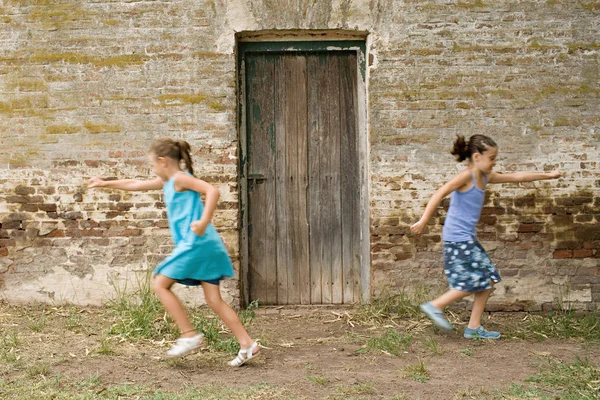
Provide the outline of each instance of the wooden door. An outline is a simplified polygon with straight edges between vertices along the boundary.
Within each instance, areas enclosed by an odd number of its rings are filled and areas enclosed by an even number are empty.
[[[351,51],[282,53],[251,53],[245,57],[245,75],[247,158],[248,268],[249,300],[258,300],[260,304],[313,304],[352,303],[360,300],[359,186],[357,146],[357,55]]]

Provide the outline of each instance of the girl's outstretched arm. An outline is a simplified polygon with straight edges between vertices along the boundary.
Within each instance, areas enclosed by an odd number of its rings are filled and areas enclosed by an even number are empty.
[[[468,169],[463,171],[462,171],[436,191],[429,201],[421,218],[418,222],[411,226],[410,230],[418,236],[421,235],[425,227],[441,201],[445,197],[453,191],[458,189],[466,184],[466,183],[471,181],[471,173]]]
[[[565,175],[561,172],[556,170],[547,173],[527,172],[518,172],[514,173],[504,174],[497,172],[492,172],[489,174],[488,181],[490,183],[497,183],[520,182],[528,182],[540,180],[555,179]]]
[[[205,230],[212,219],[213,214],[216,208],[220,196],[220,192],[217,188],[202,180],[184,173],[179,173],[175,175],[175,186],[177,190],[192,190],[205,195],[205,203],[203,212],[201,216],[200,220],[192,222],[191,228],[194,233],[200,236],[204,235]]]
[[[98,177],[93,177],[88,180],[88,188],[96,188],[100,187],[107,188],[111,188],[129,191],[144,191],[161,189],[164,185],[164,181],[159,177],[149,180],[136,180],[132,179],[114,180],[104,180]]]

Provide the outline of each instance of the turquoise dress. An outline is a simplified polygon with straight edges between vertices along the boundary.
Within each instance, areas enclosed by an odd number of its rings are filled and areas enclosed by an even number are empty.
[[[186,285],[194,286],[199,285],[201,281],[213,281],[233,276],[233,267],[225,246],[221,238],[212,223],[208,225],[203,236],[196,235],[191,229],[191,223],[200,219],[204,209],[204,205],[199,193],[192,190],[177,192],[174,187],[174,176],[165,183],[163,188],[169,227],[175,246],[172,253],[153,270],[155,275],[160,274]]]

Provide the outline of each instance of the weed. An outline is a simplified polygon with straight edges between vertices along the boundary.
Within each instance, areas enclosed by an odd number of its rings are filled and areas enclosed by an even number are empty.
[[[128,293],[126,289],[121,290],[117,289],[117,297],[106,304],[111,311],[117,321],[108,329],[108,334],[121,336],[130,339],[155,339],[167,337],[173,338],[177,336],[178,332],[177,328],[169,319],[166,314],[162,305],[151,289],[150,276],[149,274],[143,279],[137,281],[138,286],[137,290],[132,293]]]
[[[598,394],[600,394],[600,369],[591,364],[589,360],[577,357],[574,363],[570,364],[561,362],[560,360],[553,358],[549,359],[542,367],[541,371],[527,380],[527,382],[538,383],[554,388],[560,394],[560,398],[571,399],[597,399]]]
[[[529,314],[526,320],[525,320],[517,326],[506,326],[505,331],[506,335],[523,339],[528,340],[532,339],[541,341],[550,338],[557,338],[561,339],[576,338],[595,343],[600,343],[600,316],[595,314],[578,314],[570,309],[566,311],[555,311],[542,314]]]
[[[428,335],[425,339],[423,344],[425,348],[427,348],[432,354],[436,355],[440,355],[442,354],[442,350],[440,348],[439,342],[433,337]]]
[[[373,338],[368,341],[366,345],[356,351],[361,352],[371,350],[377,350],[386,353],[398,356],[400,352],[407,351],[412,343],[413,338],[412,335],[400,335],[394,329],[389,329],[386,334],[378,338]]]
[[[321,386],[325,386],[330,382],[328,378],[324,376],[307,376],[307,379],[312,383]]]
[[[425,366],[422,360],[419,360],[419,364],[408,366],[404,369],[404,377],[407,377],[417,382],[424,383],[428,381],[430,377],[429,371]]]
[[[45,377],[49,375],[50,375],[50,370],[48,366],[44,364],[36,364],[27,368],[26,371],[27,376],[31,378],[38,376],[42,376]]]
[[[367,395],[375,393],[374,386],[372,382],[359,382],[349,386],[339,386],[338,391],[344,395]]]
[[[472,356],[473,354],[472,350],[468,348],[464,349],[461,349],[460,352],[461,353],[467,356]]]
[[[109,338],[105,336],[103,336],[100,341],[100,343],[97,349],[96,350],[97,353],[103,355],[111,355],[115,354],[115,352],[113,348]]]
[[[46,316],[44,312],[42,312],[41,316],[37,319],[32,321],[29,325],[29,327],[32,331],[37,332],[39,333],[43,331],[46,326]]]
[[[395,294],[389,289],[384,290],[381,295],[376,298],[369,304],[361,306],[355,317],[355,321],[370,323],[376,322],[380,323],[395,318],[420,318],[421,314],[419,306],[430,297],[429,289],[423,286],[418,286],[410,291],[406,290],[402,290]]]

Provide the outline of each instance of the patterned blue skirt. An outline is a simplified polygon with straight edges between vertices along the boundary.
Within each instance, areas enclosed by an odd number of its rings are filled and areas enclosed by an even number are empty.
[[[443,249],[444,259],[444,271],[448,280],[450,289],[458,290],[466,292],[478,292],[492,288],[491,282],[497,283],[501,281],[500,274],[479,242],[472,240],[468,241],[455,242],[445,241]]]

